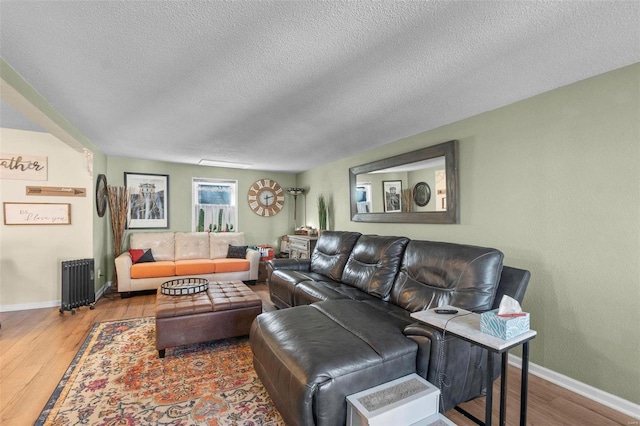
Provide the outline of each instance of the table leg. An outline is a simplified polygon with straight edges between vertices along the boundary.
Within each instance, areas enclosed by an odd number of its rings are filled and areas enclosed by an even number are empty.
[[[485,426],[491,426],[492,416],[492,410],[493,384],[492,380],[493,364],[493,353],[488,350],[487,357],[487,365],[486,388],[486,395],[485,418]]]
[[[529,341],[523,343],[522,356],[522,366],[521,389],[520,416],[520,426],[526,426],[527,407],[528,391],[528,378],[529,356]]]
[[[506,404],[507,390],[508,358],[508,350],[502,353],[501,375],[500,396],[500,409],[499,426],[505,426],[506,422]]]

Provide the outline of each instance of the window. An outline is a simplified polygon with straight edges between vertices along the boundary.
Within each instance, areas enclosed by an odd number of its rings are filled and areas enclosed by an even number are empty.
[[[372,196],[371,185],[370,181],[365,183],[358,183],[356,187],[356,197],[357,213],[369,213],[373,210],[371,210]]]
[[[196,232],[201,232],[205,231],[214,232],[238,232],[237,219],[237,181],[211,178],[193,178],[193,209],[192,230]]]

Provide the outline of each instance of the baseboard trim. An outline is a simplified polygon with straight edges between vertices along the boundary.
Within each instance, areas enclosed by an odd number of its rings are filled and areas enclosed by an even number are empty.
[[[529,365],[529,373],[589,399],[613,409],[636,419],[640,419],[640,405],[601,390],[546,368],[530,362]],[[522,358],[509,354],[509,364],[519,369],[522,369]]]
[[[4,305],[0,306],[0,312],[6,312],[46,308],[59,307],[61,306],[61,300],[57,300],[53,301],[48,301],[31,303],[21,304]],[[95,299],[97,302],[101,296],[111,287],[111,281],[107,281],[95,294]]]
[[[96,293],[95,298],[96,302],[97,302],[111,286],[111,281],[107,281]]]
[[[47,308],[60,307],[61,303],[60,299],[55,301],[49,301],[20,304],[4,305],[0,306],[0,312],[6,312],[26,310]]]

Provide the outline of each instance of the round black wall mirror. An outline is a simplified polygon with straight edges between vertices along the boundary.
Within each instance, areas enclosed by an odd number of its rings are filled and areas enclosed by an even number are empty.
[[[99,217],[103,217],[106,211],[107,203],[108,199],[107,190],[107,185],[106,176],[103,174],[99,174],[97,178],[96,187],[95,197],[97,213]]]
[[[426,206],[430,200],[431,196],[431,191],[429,185],[425,182],[419,182],[414,186],[413,193],[413,198],[416,205],[422,207]]]

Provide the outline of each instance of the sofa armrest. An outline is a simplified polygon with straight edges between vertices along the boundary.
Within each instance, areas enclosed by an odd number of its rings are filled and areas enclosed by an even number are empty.
[[[441,411],[445,412],[459,404],[482,395],[484,391],[486,380],[485,376],[487,351],[481,348],[450,334],[443,332],[421,323],[414,323],[405,327],[404,334],[409,338],[417,342],[419,346],[416,368],[420,375],[442,390]]]
[[[272,259],[267,262],[267,266],[273,271],[282,269],[285,270],[289,270],[310,271],[310,259]]]
[[[422,377],[427,378],[427,374],[431,357],[432,347],[438,347],[443,337],[441,332],[421,323],[414,323],[407,325],[403,331],[406,336],[418,344],[418,350],[416,362],[416,369],[418,374]]]
[[[285,270],[310,271],[310,259],[273,259],[268,261],[267,260],[266,270],[267,276],[266,278],[268,283],[271,282],[271,276],[275,270]]]
[[[249,260],[250,264],[250,273],[249,280],[254,281],[258,279],[259,271],[260,255],[259,251],[253,249],[247,248],[245,259]]]
[[[133,264],[133,262],[129,252],[125,251],[117,257],[116,256],[115,262],[118,292],[131,292],[131,279],[130,270]]]

